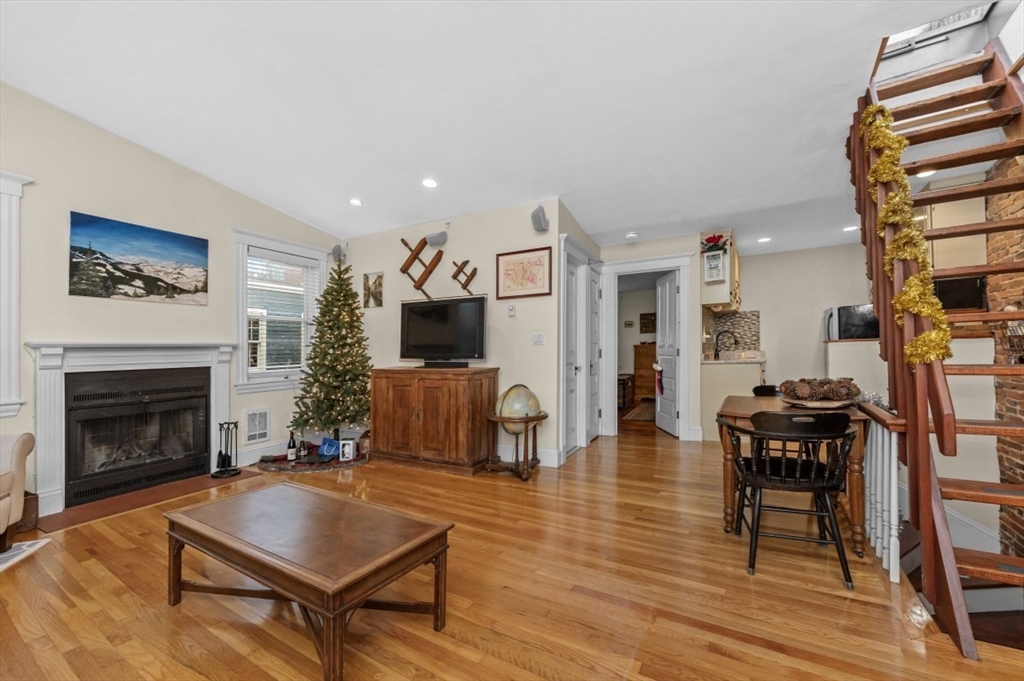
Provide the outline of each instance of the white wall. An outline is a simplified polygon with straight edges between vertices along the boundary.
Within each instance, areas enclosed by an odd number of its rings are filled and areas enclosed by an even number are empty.
[[[423,288],[432,298],[468,295],[452,277],[456,263],[469,259],[468,269],[477,268],[477,274],[469,288],[472,293],[488,295],[486,361],[473,365],[501,367],[498,377],[499,392],[517,383],[525,384],[538,396],[541,406],[551,417],[538,429],[538,448],[556,450],[558,439],[558,363],[559,301],[558,232],[555,216],[559,216],[558,199],[550,198],[510,207],[401,228],[349,240],[348,262],[353,268],[354,281],[361,288],[363,273],[383,271],[383,306],[364,310],[364,323],[373,365],[377,367],[399,366],[400,304],[402,300],[425,300],[424,295],[413,288],[413,281],[399,270],[409,254],[401,239],[413,246],[424,236],[442,230],[449,223],[447,242],[440,247],[445,256]],[[499,253],[546,247],[552,248],[552,296],[496,300],[496,257]],[[533,229],[530,215],[539,203],[543,205],[552,226],[547,232],[539,233]],[[428,246],[421,257],[427,263],[438,249]],[[544,344],[536,347],[531,340],[534,333],[543,333]],[[500,432],[499,445],[512,443],[512,437]],[[417,277],[423,268],[416,263],[410,273]],[[507,316],[510,303],[516,307],[515,317]],[[408,362],[413,367],[421,362]]]
[[[33,177],[21,200],[21,341],[104,342],[207,342],[236,345],[236,285],[233,229],[238,228],[330,249],[337,239],[14,88],[0,82],[0,143],[3,170]],[[69,296],[68,292],[69,212],[76,211],[209,239],[209,306],[178,305]],[[271,411],[271,440],[284,443],[295,397],[289,391],[246,395],[231,394],[231,418],[240,419],[245,409],[267,406]],[[21,356],[21,397],[27,401],[17,417],[0,420],[0,433],[34,432],[34,364],[26,351]]]
[[[777,385],[786,379],[825,376],[825,345],[823,341],[823,316],[826,308],[838,305],[865,304],[871,302],[869,283],[866,274],[864,246],[858,244],[763,255],[741,257],[741,289],[743,293],[742,310],[760,311],[761,347],[766,353],[765,378],[767,383]]]
[[[619,340],[618,357],[618,373],[633,373],[634,365],[634,345],[643,342],[656,341],[656,333],[640,333],[640,314],[656,312],[657,294],[655,288],[650,290],[632,291],[619,294],[619,303],[618,336]],[[632,328],[626,328],[625,322],[632,321]]]

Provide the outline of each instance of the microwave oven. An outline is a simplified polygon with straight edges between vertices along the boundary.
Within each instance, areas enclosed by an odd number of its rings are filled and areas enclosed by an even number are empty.
[[[839,306],[830,308],[825,311],[824,322],[824,337],[825,341],[853,339],[879,339],[879,322],[873,311],[873,307],[870,303],[865,305]]]

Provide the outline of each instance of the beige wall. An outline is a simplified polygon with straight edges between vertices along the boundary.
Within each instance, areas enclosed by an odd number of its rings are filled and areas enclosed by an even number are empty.
[[[558,232],[551,217],[560,215],[556,198],[541,200],[553,228],[540,234],[533,229],[530,215],[539,203],[535,201],[515,206],[392,230],[349,240],[348,257],[357,285],[361,288],[363,273],[384,272],[383,307],[364,310],[364,321],[373,365],[379,367],[399,366],[400,303],[404,300],[425,300],[424,295],[413,288],[413,282],[398,270],[410,253],[399,239],[404,238],[412,247],[425,235],[445,229],[445,222],[450,223],[443,259],[423,288],[433,298],[467,295],[452,278],[456,263],[469,259],[468,269],[477,268],[477,274],[469,288],[473,293],[488,295],[486,351],[487,359],[478,366],[499,366],[499,392],[520,382],[534,391],[550,418],[538,431],[538,448],[554,450],[558,447],[558,291],[560,287]],[[552,247],[552,296],[496,300],[496,254],[543,247]],[[437,250],[429,245],[421,258],[428,263]],[[535,346],[532,339],[533,333],[543,333],[544,345]],[[500,432],[499,444],[511,444],[512,437]],[[508,305],[515,305],[515,317],[508,317]],[[411,273],[417,277],[422,268],[415,264]]]
[[[557,222],[559,234],[566,234],[575,244],[579,248],[595,259],[599,258],[601,253],[601,249],[581,227],[576,219],[564,204],[559,199],[558,204],[558,217]]]
[[[766,353],[765,376],[767,384],[778,384],[790,378],[825,376],[826,368],[823,335],[823,316],[826,308],[839,305],[865,304],[871,302],[863,245],[851,245],[795,251],[765,255],[741,257],[741,289],[743,293],[742,309],[760,311],[761,347]]]
[[[330,249],[337,239],[5,84],[0,84],[0,142],[2,170],[32,177],[35,182],[26,186],[21,204],[21,340],[61,342],[193,342],[236,343],[236,286],[233,229],[238,228]],[[68,296],[69,212],[76,211],[209,239],[209,306],[178,305]],[[269,406],[272,420],[271,440],[285,442],[294,399],[289,391],[231,396],[231,418],[240,419],[245,409]],[[0,433],[34,431],[34,361],[26,351],[21,356],[21,397],[27,401],[17,417],[0,420]]]
[[[640,326],[639,317],[641,313],[656,313],[657,294],[655,289],[634,291],[619,294],[619,302],[618,337],[619,341],[618,356],[618,373],[633,373],[634,365],[634,345],[643,342],[656,341],[656,333],[640,333]],[[633,321],[633,328],[626,328],[624,324],[627,321]]]

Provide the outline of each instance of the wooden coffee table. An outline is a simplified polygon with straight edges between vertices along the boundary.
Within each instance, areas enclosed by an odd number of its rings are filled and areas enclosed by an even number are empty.
[[[182,590],[295,601],[311,633],[322,663],[324,681],[340,681],[343,676],[343,649],[347,622],[358,607],[432,614],[435,632],[445,627],[445,608],[447,533],[453,525],[292,483],[282,483],[165,513],[169,523],[168,599],[170,606],[180,603]],[[224,587],[181,580],[183,546],[188,545],[265,585],[269,590]],[[434,602],[404,603],[369,599],[374,593],[426,562],[434,564]]]

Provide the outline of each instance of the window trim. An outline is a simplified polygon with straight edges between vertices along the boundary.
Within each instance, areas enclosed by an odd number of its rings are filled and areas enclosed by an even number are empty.
[[[282,254],[282,261],[298,258],[315,261],[318,265],[318,288],[307,297],[306,304],[311,308],[312,318],[316,312],[316,301],[321,295],[326,284],[328,254],[324,249],[287,240],[235,229],[236,273],[236,304],[238,348],[236,355],[236,381],[234,386],[237,394],[241,394],[285,390],[298,390],[301,383],[301,372],[306,365],[297,370],[256,377],[249,377],[247,289],[247,272],[250,247]]]

